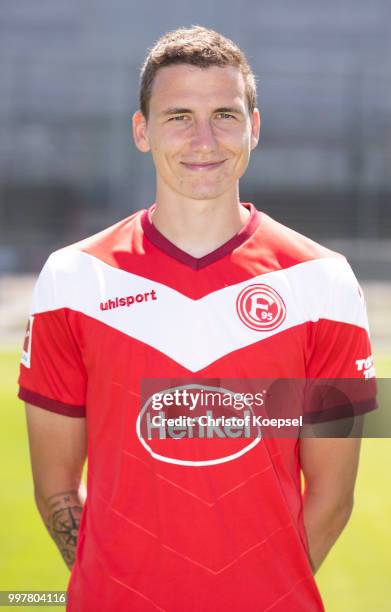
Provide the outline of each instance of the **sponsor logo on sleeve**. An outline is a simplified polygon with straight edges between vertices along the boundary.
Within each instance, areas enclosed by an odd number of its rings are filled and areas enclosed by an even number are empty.
[[[21,362],[25,367],[30,368],[31,366],[31,354],[32,340],[32,336],[34,317],[30,315],[27,325],[25,334],[23,347],[22,351]]]
[[[375,377],[375,369],[374,364],[373,357],[371,354],[369,357],[362,359],[357,359],[355,362],[357,369],[358,372],[362,372],[363,376],[367,379]]]

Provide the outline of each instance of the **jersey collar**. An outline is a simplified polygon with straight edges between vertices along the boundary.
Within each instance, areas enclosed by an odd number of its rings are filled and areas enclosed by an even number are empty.
[[[252,203],[242,203],[250,212],[250,217],[246,223],[237,234],[215,250],[200,258],[196,258],[176,246],[163,235],[153,224],[151,218],[155,205],[142,212],[141,223],[145,236],[160,250],[164,252],[171,257],[194,269],[201,269],[211,264],[228,255],[249,239],[259,226],[261,215]]]

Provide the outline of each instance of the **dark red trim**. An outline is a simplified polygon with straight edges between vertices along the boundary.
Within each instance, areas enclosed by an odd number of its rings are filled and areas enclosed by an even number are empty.
[[[81,406],[65,404],[58,401],[38,394],[23,387],[19,388],[18,396],[21,400],[49,411],[64,415],[64,416],[77,417],[81,418],[86,416],[85,406]]]
[[[303,421],[310,424],[322,423],[347,418],[352,418],[373,411],[379,407],[375,398],[371,398],[364,401],[343,405],[320,411],[311,411],[304,414]]]
[[[196,258],[177,247],[162,234],[157,229],[153,224],[151,218],[151,212],[153,212],[155,205],[142,212],[141,223],[144,233],[149,240],[158,248],[173,258],[190,267],[197,270],[205,267],[228,255],[251,237],[258,227],[262,216],[252,203],[242,203],[250,212],[250,218],[240,231],[228,241],[210,253],[200,258]]]

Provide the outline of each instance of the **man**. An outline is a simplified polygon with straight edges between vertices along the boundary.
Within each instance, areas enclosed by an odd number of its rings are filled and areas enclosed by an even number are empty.
[[[167,34],[149,51],[141,76],[140,109],[133,117],[133,136],[139,151],[152,153],[156,174],[156,202],[151,208],[137,212],[109,229],[51,255],[38,280],[22,360],[19,395],[26,403],[35,496],[40,513],[72,572],[68,592],[69,611],[226,610],[312,612],[324,609],[313,576],[350,517],[359,454],[359,439],[254,438],[250,445],[236,438],[205,440],[184,428],[160,439],[143,434],[145,407],[140,400],[140,386],[144,379],[256,379],[353,378],[361,376],[355,360],[371,359],[365,311],[358,285],[345,259],[259,213],[252,204],[240,204],[238,184],[260,135],[254,76],[242,52],[229,40],[206,28],[194,27]],[[80,482],[88,448],[87,499]],[[305,479],[305,495],[301,495],[301,471]],[[362,404],[361,413],[372,407]]]

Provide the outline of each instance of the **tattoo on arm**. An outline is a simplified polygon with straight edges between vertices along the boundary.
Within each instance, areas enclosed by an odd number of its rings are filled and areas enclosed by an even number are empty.
[[[66,564],[71,569],[75,560],[75,555],[81,516],[83,508],[83,501],[78,490],[72,490],[58,493],[47,498],[46,502],[48,511],[47,523],[47,528],[61,553]]]

